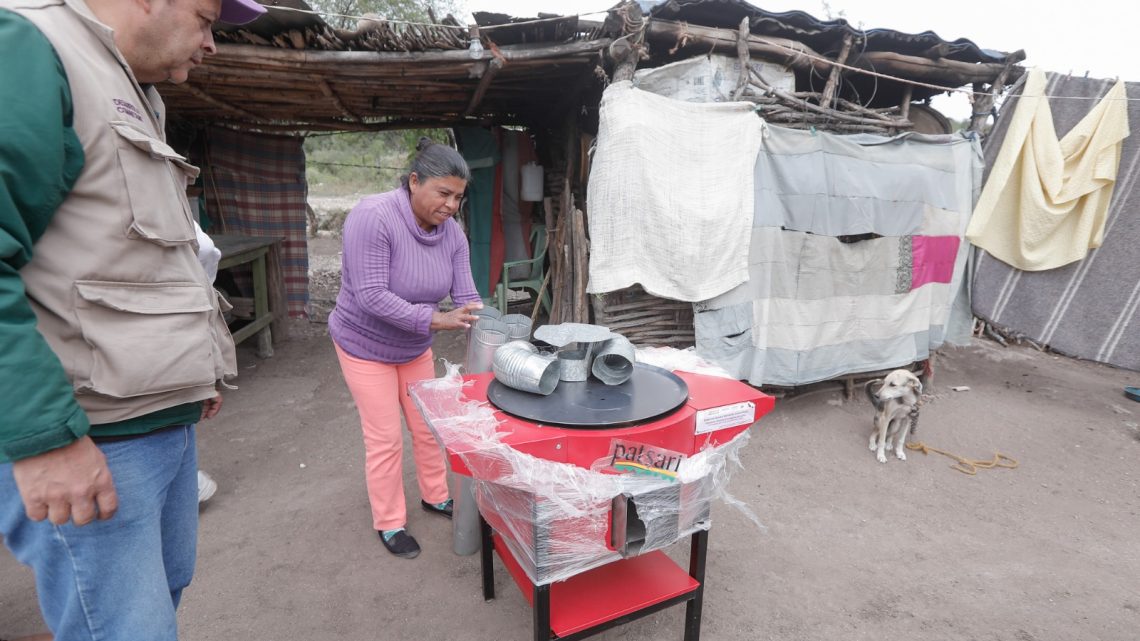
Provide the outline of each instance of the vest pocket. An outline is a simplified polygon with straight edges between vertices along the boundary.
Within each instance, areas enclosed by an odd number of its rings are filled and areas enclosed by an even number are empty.
[[[76,285],[77,299],[76,309],[82,334],[92,353],[90,373],[77,372],[76,391],[85,391],[116,398],[126,398],[210,385],[215,382],[215,364],[210,318],[214,313],[205,288],[201,284],[185,282],[146,284],[86,281],[78,281]]]
[[[218,310],[211,314],[210,322],[213,333],[213,342],[215,349],[215,379],[223,381],[237,376],[237,368],[236,353],[231,334],[224,317],[224,312],[231,311],[233,307],[221,292],[215,291],[218,303]]]
[[[146,240],[162,246],[171,246],[196,242],[189,205],[185,195],[186,182],[196,177],[199,171],[168,145],[124,121],[114,121],[109,124],[118,135],[118,156],[131,209],[131,219],[127,231],[127,237]]]

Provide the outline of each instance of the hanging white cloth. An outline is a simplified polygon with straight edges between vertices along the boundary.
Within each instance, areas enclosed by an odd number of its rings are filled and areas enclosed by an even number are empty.
[[[609,85],[602,98],[598,138],[589,179],[587,209],[590,237],[589,293],[605,293],[640,283],[649,294],[684,301],[708,300],[744,282],[748,276],[748,254],[753,215],[753,174],[764,125],[749,103],[688,103],[634,89],[629,81]]]

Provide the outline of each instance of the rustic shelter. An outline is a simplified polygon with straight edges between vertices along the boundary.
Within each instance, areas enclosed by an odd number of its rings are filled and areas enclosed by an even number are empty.
[[[950,132],[948,120],[929,107],[929,98],[951,87],[970,87],[977,93],[971,130],[982,131],[997,96],[1022,73],[1023,52],[1005,53],[983,49],[967,40],[946,41],[934,33],[908,34],[886,29],[859,30],[844,20],[820,20],[802,12],[772,13],[740,0],[668,0],[664,2],[623,2],[610,10],[604,21],[587,21],[575,16],[514,17],[489,13],[475,13],[476,25],[466,26],[449,17],[426,24],[408,24],[367,16],[350,30],[332,28],[300,0],[284,0],[251,26],[217,28],[218,53],[193,72],[187,84],[163,87],[174,128],[184,132],[224,131],[252,138],[301,137],[310,132],[505,126],[526,128],[535,141],[538,160],[545,168],[545,225],[550,249],[547,287],[553,299],[551,321],[599,322],[642,344],[693,345],[692,304],[655,298],[636,288],[595,296],[586,295],[588,252],[585,193],[591,165],[589,151],[597,132],[599,100],[607,83],[631,78],[635,71],[719,51],[744,62],[732,98],[754,102],[766,121],[787,127],[844,133]],[[239,196],[223,200],[204,185],[206,209],[215,217],[255,216],[258,206]],[[794,87],[770,87],[759,74],[749,72],[751,60],[784,66],[794,77]],[[293,243],[303,243],[304,208],[282,214],[293,222]],[[208,143],[196,156],[210,176],[211,153]]]

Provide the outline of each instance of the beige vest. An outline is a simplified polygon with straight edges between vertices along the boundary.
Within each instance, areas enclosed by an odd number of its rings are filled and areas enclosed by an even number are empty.
[[[219,310],[221,304],[197,259],[197,244],[184,185],[199,172],[165,143],[163,104],[154,88],[141,89],[114,45],[111,30],[97,21],[81,0],[0,0],[0,4],[30,19],[52,43],[66,70],[74,104],[74,125],[87,159],[78,181],[35,246],[33,260],[20,271],[41,332],[60,359],[73,384],[77,400],[94,424],[125,420],[179,404],[212,397],[217,380],[237,375],[233,342]]]

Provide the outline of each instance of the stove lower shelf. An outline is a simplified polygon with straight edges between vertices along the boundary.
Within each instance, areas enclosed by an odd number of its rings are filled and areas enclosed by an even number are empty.
[[[684,638],[688,641],[699,639],[703,592],[700,588],[703,580],[708,533],[700,530],[692,536],[689,572],[685,571],[663,552],[657,551],[607,564],[549,585],[535,586],[501,538],[483,521],[483,568],[484,598],[489,600],[494,598],[492,555],[496,553],[534,610],[534,640],[562,640],[581,639],[687,601]]]

